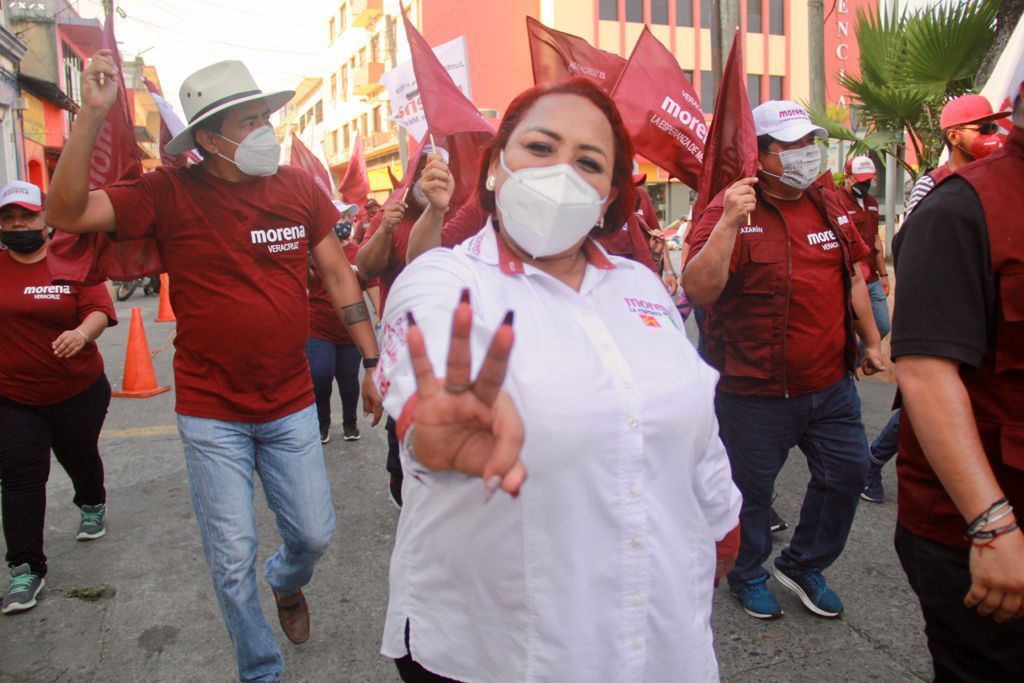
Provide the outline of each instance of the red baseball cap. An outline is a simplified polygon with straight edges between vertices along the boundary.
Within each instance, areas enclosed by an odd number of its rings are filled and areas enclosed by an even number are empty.
[[[866,156],[856,156],[847,160],[845,166],[845,173],[848,177],[852,177],[854,181],[858,183],[876,179],[876,168],[872,160]]]
[[[37,186],[28,182],[15,180],[10,182],[0,190],[0,207],[13,204],[34,212],[42,211],[45,196]]]
[[[945,105],[940,116],[940,129],[945,130],[958,126],[985,121],[993,121],[1010,116],[1010,112],[994,112],[988,99],[980,95],[968,94],[952,100]]]

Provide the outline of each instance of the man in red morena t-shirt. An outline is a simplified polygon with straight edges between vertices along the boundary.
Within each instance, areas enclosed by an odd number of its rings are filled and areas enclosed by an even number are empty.
[[[734,570],[728,575],[731,590],[751,617],[766,619],[781,617],[783,610],[766,585],[768,574],[762,566],[771,553],[770,508],[775,479],[792,447],[799,446],[807,458],[811,476],[792,541],[776,559],[774,576],[817,616],[838,617],[843,603],[821,575],[843,551],[867,472],[868,449],[852,374],[857,351],[854,329],[866,341],[865,373],[883,370],[880,344],[859,262],[870,254],[834,193],[812,186],[820,172],[820,152],[814,137],[826,137],[798,103],[770,100],[753,111],[758,141],[758,176],[739,181],[714,198],[689,235],[691,249],[683,274],[683,287],[691,301],[705,307],[706,360],[722,373],[715,402],[721,437],[729,454],[735,482],[743,494],[740,553]]]
[[[290,100],[294,92],[263,93],[241,61],[222,61],[187,76],[179,92],[189,126],[165,146],[172,155],[196,147],[204,162],[184,169],[162,167],[135,180],[89,192],[90,158],[105,117],[116,98],[118,79],[110,51],[101,50],[94,55],[82,77],[82,106],[54,174],[47,205],[50,223],[68,232],[115,232],[119,238],[154,238],[173,285],[171,296],[177,319],[174,362],[179,432],[182,438],[194,507],[217,597],[235,649],[240,678],[270,680],[283,670],[281,651],[260,607],[254,571],[257,545],[252,480],[257,464],[269,505],[279,520],[283,543],[263,568],[277,602],[279,620],[290,641],[303,642],[309,635],[308,609],[302,591],[333,533],[335,520],[304,349],[308,331],[307,255],[310,251],[335,306],[362,352],[364,368],[375,366],[379,351],[362,293],[333,230],[339,213],[307,172],[290,166],[278,168],[280,152],[269,115]],[[364,409],[380,416],[379,394],[364,382]]]

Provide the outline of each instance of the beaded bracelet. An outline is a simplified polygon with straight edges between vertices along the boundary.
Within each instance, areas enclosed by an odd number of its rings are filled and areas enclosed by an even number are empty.
[[[977,517],[967,526],[966,535],[969,538],[974,536],[974,534],[982,528],[992,523],[992,518],[996,512],[999,512],[1003,506],[1009,507],[1008,499],[1004,496],[991,505],[988,509]]]

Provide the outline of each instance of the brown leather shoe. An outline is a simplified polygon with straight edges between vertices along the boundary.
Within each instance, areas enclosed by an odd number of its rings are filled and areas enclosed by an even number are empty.
[[[280,624],[285,634],[292,643],[300,644],[308,640],[310,632],[310,622],[308,606],[301,589],[289,596],[282,597],[275,590],[273,592],[277,606],[278,615]]]

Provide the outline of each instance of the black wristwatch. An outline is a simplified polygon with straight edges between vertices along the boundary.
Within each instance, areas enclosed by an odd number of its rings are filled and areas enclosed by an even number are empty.
[[[378,357],[366,358],[362,358],[362,365],[364,369],[371,369],[377,366],[379,359],[379,355]]]

